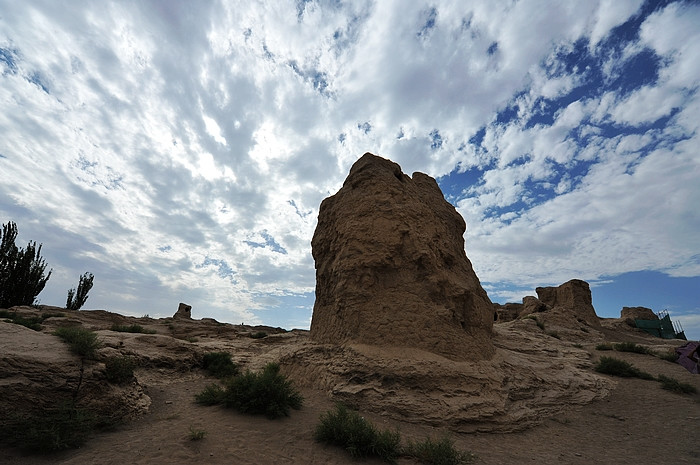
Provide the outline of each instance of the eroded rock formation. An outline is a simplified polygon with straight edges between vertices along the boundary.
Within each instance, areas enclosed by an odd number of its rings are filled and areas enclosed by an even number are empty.
[[[573,324],[579,323],[583,323],[593,328],[598,329],[602,327],[599,319],[592,304],[592,297],[589,285],[587,282],[577,279],[573,279],[557,287],[539,287],[535,289],[538,295],[538,300],[548,308],[544,311],[549,319],[554,319],[560,324],[567,326],[569,322]],[[531,301],[529,305],[535,306],[537,302]]]
[[[178,309],[177,311],[173,316],[173,318],[180,319],[192,319],[191,316],[191,311],[192,307],[191,306],[184,303],[179,303]]]
[[[654,313],[652,309],[644,307],[623,307],[621,311],[621,319],[626,321],[631,326],[636,327],[634,320],[659,320],[658,316]]]
[[[490,358],[494,351],[492,343],[493,306],[481,285],[464,250],[465,223],[454,207],[446,201],[435,180],[426,174],[416,172],[410,178],[392,161],[367,153],[353,165],[341,189],[321,203],[317,227],[312,240],[312,251],[316,266],[316,296],[311,327],[311,339],[324,343],[340,343],[351,342],[382,346],[399,346],[417,348],[457,360]]]

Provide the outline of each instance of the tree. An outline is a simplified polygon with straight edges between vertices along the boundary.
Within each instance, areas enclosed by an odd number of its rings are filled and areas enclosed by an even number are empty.
[[[46,264],[41,255],[42,243],[37,247],[36,242],[30,241],[25,249],[19,248],[15,245],[18,230],[14,221],[2,225],[2,233],[0,243],[0,308],[7,308],[20,305],[34,305],[36,297],[44,288],[52,272],[51,270],[45,275]]]
[[[88,297],[88,293],[93,285],[93,274],[86,272],[79,279],[79,283],[76,294],[75,288],[70,289],[68,292],[66,308],[70,310],[79,310],[85,303]]]

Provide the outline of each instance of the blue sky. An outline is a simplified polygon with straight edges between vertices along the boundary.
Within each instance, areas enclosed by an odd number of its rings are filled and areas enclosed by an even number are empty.
[[[590,283],[598,316],[617,317],[623,305],[668,310],[692,338],[700,339],[700,134],[700,4],[687,1],[395,1],[254,1],[241,4],[208,1],[72,2],[0,0],[0,220],[17,222],[21,241],[40,241],[53,274],[40,298],[43,304],[64,305],[66,294],[85,270],[94,273],[96,282],[86,306],[133,315],[169,316],[181,300],[193,306],[193,317],[288,327],[309,327],[315,278],[310,242],[321,200],[339,189],[353,162],[367,151],[395,160],[408,174],[418,170],[433,176],[467,222],[466,252],[493,302],[519,301],[539,286],[557,285],[577,277]]]

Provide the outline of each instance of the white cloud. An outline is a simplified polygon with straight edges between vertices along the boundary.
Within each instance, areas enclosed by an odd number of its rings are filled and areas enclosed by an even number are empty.
[[[639,10],[644,0],[603,0],[599,2],[597,11],[595,15],[595,22],[590,35],[590,43],[591,47],[595,47],[601,39],[605,38],[613,27],[618,26]]]
[[[613,121],[624,124],[637,125],[654,122],[660,118],[669,115],[672,110],[680,105],[683,100],[683,96],[676,89],[672,89],[648,86],[645,86],[640,89],[616,104],[614,108],[610,111]]]
[[[314,291],[314,273],[309,244],[321,200],[338,190],[352,163],[367,150],[394,159],[406,172],[423,171],[436,177],[475,166],[486,171],[477,184],[463,187],[474,197],[459,199],[460,210],[468,220],[467,250],[482,279],[520,281],[570,279],[570,272],[598,275],[638,267],[654,267],[679,275],[692,275],[697,219],[688,206],[697,201],[697,190],[686,186],[698,173],[691,147],[697,146],[697,45],[696,7],[672,4],[645,20],[639,42],[628,48],[629,55],[646,46],[664,56],[659,80],[622,97],[612,90],[570,101],[553,113],[552,120],[529,124],[545,112],[545,101],[563,97],[592,77],[588,69],[565,69],[558,54],[572,51],[574,42],[588,36],[597,53],[609,32],[637,11],[640,2],[400,2],[253,2],[233,5],[223,2],[90,3],[64,5],[49,1],[0,2],[0,123],[0,214],[18,222],[22,236],[42,241],[55,271],[43,301],[58,304],[76,276],[88,269],[97,275],[92,304],[140,314],[173,313],[178,301],[188,301],[200,315],[263,322],[265,305]],[[609,136],[603,126],[615,122],[636,126],[673,114],[667,127],[642,134]],[[518,119],[498,121],[498,111],[517,106]],[[484,141],[479,148],[468,141],[483,128]]]

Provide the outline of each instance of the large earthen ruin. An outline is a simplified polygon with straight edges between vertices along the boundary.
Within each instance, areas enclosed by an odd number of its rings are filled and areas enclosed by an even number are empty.
[[[493,308],[465,253],[464,242],[465,222],[453,206],[446,201],[435,179],[418,171],[410,178],[392,161],[367,153],[353,165],[341,189],[321,204],[317,227],[312,240],[312,251],[316,266],[316,299],[311,327],[311,339],[324,343],[352,342],[383,346],[402,346],[422,349],[456,360],[489,358],[493,353],[492,336]]]

